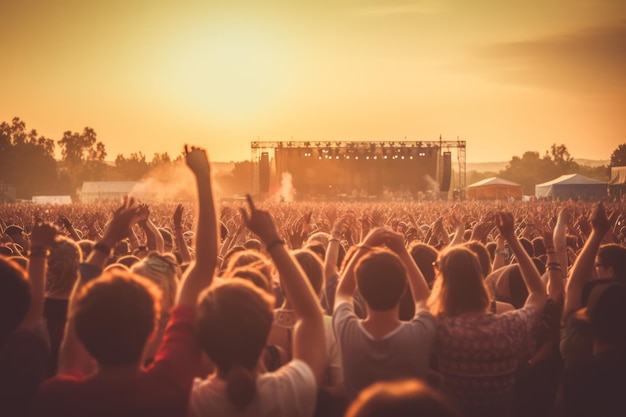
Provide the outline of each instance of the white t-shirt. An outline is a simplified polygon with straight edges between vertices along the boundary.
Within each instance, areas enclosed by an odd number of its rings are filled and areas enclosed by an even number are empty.
[[[227,396],[227,382],[214,376],[204,380],[196,379],[193,384],[190,402],[189,415],[194,417],[213,416],[240,416],[261,417],[265,416],[304,417],[309,417],[313,415],[315,410],[317,394],[317,385],[314,374],[308,365],[300,360],[293,360],[275,372],[260,375],[257,379],[257,390],[256,397],[246,409],[242,410],[231,404]]]

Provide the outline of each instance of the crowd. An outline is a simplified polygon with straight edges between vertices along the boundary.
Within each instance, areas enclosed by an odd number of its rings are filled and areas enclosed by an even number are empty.
[[[501,202],[284,203],[252,201],[219,204],[214,197],[210,164],[204,149],[186,149],[185,160],[196,180],[197,204],[147,204],[128,198],[121,204],[0,205],[0,416],[556,416],[626,416],[626,246],[626,216],[622,203],[561,201]]]

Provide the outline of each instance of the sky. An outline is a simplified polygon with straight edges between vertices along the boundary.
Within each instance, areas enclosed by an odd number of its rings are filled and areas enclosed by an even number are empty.
[[[626,0],[427,0],[417,1],[385,0],[146,1],[132,0],[0,0],[0,49],[4,54],[0,68],[0,122],[18,117],[47,137],[58,140],[66,130],[81,131],[87,126],[94,129],[112,161],[118,153],[142,152],[150,157],[156,151],[177,155],[186,143],[207,147],[212,161],[250,160],[250,141],[394,141],[466,140],[468,162],[507,161],[528,151],[546,152],[552,143],[565,144],[573,157],[606,160],[618,145],[626,142]]]

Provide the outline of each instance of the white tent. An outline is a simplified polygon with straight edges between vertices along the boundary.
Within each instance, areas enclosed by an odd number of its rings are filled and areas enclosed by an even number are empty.
[[[467,186],[466,192],[467,198],[472,199],[484,200],[489,199],[508,199],[510,198],[521,199],[523,192],[523,186],[517,183],[496,177],[490,177]]]
[[[568,198],[601,198],[607,196],[607,183],[605,182],[589,178],[579,174],[564,175],[552,180],[535,186],[535,195],[538,197],[547,197],[567,199]]]
[[[138,182],[122,181],[117,182],[113,181],[103,181],[99,182],[84,182],[81,190],[80,197],[81,202],[85,203],[89,203],[101,201],[119,201],[124,197],[130,194],[139,183]]]

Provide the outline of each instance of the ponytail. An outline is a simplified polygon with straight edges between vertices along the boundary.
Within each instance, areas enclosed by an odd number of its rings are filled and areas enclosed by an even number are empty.
[[[227,396],[231,403],[241,410],[245,409],[252,402],[256,395],[256,379],[251,371],[239,365],[234,365],[229,371],[226,379],[227,385]]]

